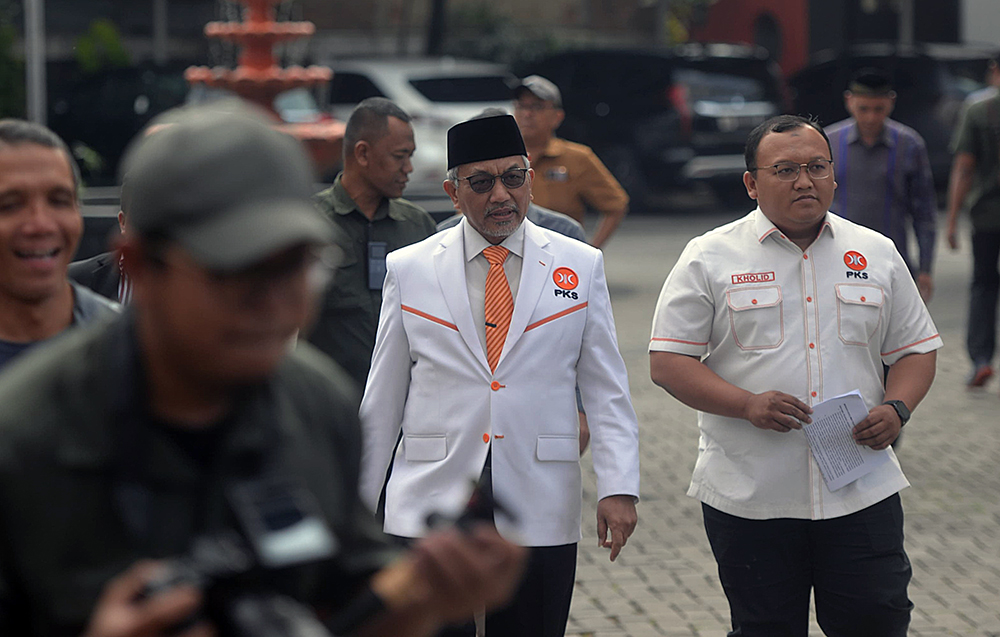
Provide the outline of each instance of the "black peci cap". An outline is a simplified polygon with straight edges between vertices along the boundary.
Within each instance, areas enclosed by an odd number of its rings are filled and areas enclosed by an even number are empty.
[[[477,162],[513,156],[526,156],[527,152],[519,128],[513,116],[506,114],[485,118],[475,118],[455,125],[448,130],[447,138],[448,148],[448,170],[461,165]]]

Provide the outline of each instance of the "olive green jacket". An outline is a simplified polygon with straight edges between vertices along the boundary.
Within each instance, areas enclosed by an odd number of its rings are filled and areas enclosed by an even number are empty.
[[[219,439],[219,451],[206,471],[196,466],[161,428],[149,426],[132,314],[127,312],[110,323],[83,328],[14,362],[0,378],[0,561],[0,635],[80,635],[106,582],[141,558],[169,558],[188,552],[195,537],[215,534],[236,524],[223,495],[236,476],[251,476],[264,465],[289,467],[315,496],[342,549],[334,564],[295,568],[280,584],[281,591],[311,603],[343,603],[368,576],[392,555],[372,518],[356,498],[360,445],[356,392],[347,376],[305,343],[289,355],[269,381],[242,394]],[[140,440],[142,477],[134,482],[123,477],[123,439]]]
[[[401,198],[383,200],[371,221],[361,213],[341,183],[342,175],[338,175],[333,185],[316,196],[316,203],[341,231],[337,242],[343,253],[343,259],[335,274],[333,282],[322,301],[316,321],[306,340],[334,359],[362,388],[365,384],[373,352],[382,298],[381,289],[370,290],[368,284],[368,241],[383,242],[390,251],[424,240],[437,231],[432,217],[422,209]]]

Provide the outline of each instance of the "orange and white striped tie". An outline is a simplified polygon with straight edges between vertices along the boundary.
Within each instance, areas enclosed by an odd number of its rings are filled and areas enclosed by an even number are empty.
[[[503,267],[503,263],[509,253],[509,249],[499,246],[489,246],[483,250],[483,254],[490,264],[485,287],[485,313],[487,358],[491,371],[495,372],[510,325],[514,302]]]

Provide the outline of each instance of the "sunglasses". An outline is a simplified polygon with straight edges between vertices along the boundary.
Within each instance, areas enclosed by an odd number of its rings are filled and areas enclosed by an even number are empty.
[[[524,185],[526,178],[527,168],[514,168],[506,171],[499,175],[492,175],[484,173],[479,173],[467,178],[455,178],[460,181],[463,180],[467,181],[470,187],[475,193],[482,194],[490,192],[494,187],[497,178],[499,178],[504,187],[511,189],[517,189]]]

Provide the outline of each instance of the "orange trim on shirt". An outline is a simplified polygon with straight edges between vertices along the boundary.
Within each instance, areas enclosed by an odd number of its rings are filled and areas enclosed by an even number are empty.
[[[585,302],[567,309],[531,324],[526,327],[524,331],[526,332],[542,325],[587,307],[588,303]]]
[[[929,337],[921,340],[891,351],[889,352],[884,352],[879,355],[883,356],[887,356],[915,346],[929,341],[939,337],[939,332]]]
[[[700,346],[704,346],[708,344],[708,342],[694,342],[677,339],[654,337],[650,339],[652,341],[673,342],[683,344]]]
[[[405,305],[401,305],[401,309],[433,322],[452,329],[458,332],[458,329],[456,325],[411,307]]]

